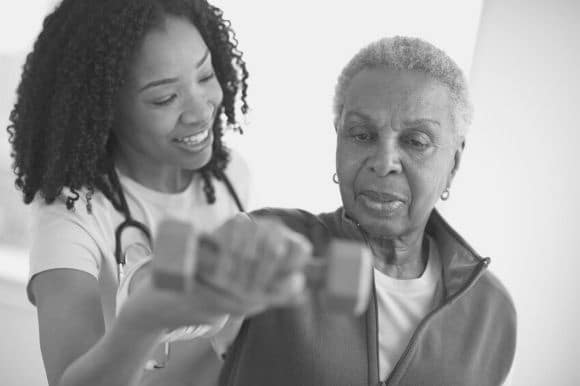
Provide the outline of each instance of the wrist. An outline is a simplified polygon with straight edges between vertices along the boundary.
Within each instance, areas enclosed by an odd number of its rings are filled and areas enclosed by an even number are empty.
[[[115,322],[119,330],[135,335],[141,335],[144,337],[161,337],[168,328],[161,323],[157,319],[148,317],[148,315],[142,315],[131,307],[123,307],[118,313]]]

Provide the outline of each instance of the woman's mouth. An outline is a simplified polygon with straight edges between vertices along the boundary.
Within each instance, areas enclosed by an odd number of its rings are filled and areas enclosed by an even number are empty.
[[[365,207],[370,210],[374,212],[379,212],[383,215],[389,215],[393,214],[405,206],[405,202],[402,198],[395,195],[375,192],[370,192],[365,191],[357,195],[360,203]]]
[[[183,137],[173,139],[173,141],[180,145],[183,148],[187,148],[188,150],[192,150],[196,151],[201,149],[205,147],[208,143],[211,136],[211,130],[208,128],[198,133],[191,135]]]

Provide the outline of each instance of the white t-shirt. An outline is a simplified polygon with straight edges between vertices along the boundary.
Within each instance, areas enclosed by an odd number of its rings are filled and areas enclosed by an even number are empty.
[[[392,278],[375,269],[375,282],[377,301],[378,319],[379,371],[380,379],[385,379],[393,369],[407,346],[414,331],[420,322],[436,305],[435,293],[437,285],[441,278],[441,264],[439,255],[436,245],[428,236],[429,250],[427,265],[423,273],[419,278],[404,280]]]
[[[124,215],[116,210],[108,199],[98,191],[92,197],[92,214],[88,214],[85,208],[84,192],[75,204],[75,212],[68,210],[61,199],[50,205],[45,204],[43,200],[36,200],[32,205],[32,241],[30,253],[29,282],[37,274],[47,270],[65,268],[80,270],[88,273],[98,279],[105,322],[107,329],[115,315],[115,297],[118,286],[116,258],[114,254],[115,246],[115,231],[120,223],[124,221]],[[204,184],[201,176],[196,175],[184,191],[174,194],[161,193],[147,188],[120,173],[120,180],[133,218],[147,226],[154,239],[158,225],[163,219],[172,218],[190,222],[199,231],[212,231],[233,215],[239,211],[224,182],[214,180],[216,199],[215,204],[208,204],[203,189]],[[243,206],[247,208],[250,185],[248,167],[239,155],[232,151],[231,159],[226,172]],[[137,253],[127,253],[126,271],[142,260],[149,258],[146,253],[138,253],[150,246],[147,237],[140,231],[132,227],[124,231],[122,237],[122,252],[125,253],[133,247],[142,245],[146,248],[136,248]],[[28,289],[28,295],[31,302],[35,303],[33,296]]]

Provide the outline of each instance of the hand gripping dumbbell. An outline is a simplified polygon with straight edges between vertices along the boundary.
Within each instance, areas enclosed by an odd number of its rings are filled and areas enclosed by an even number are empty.
[[[153,280],[156,287],[176,291],[193,291],[196,283],[208,285],[214,289],[220,290],[205,279],[221,264],[231,264],[233,259],[219,257],[222,252],[219,245],[208,235],[196,233],[195,229],[189,224],[174,220],[168,220],[160,224],[154,245],[153,272]],[[363,245],[356,242],[336,239],[331,241],[324,256],[312,259],[304,271],[307,285],[316,295],[323,306],[335,311],[351,313],[358,315],[366,310],[371,289],[372,261],[370,251]]]

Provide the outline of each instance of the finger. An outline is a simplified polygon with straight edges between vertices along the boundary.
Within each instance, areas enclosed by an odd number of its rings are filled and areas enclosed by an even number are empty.
[[[245,289],[249,292],[256,292],[264,290],[276,272],[280,264],[281,260],[285,258],[288,253],[286,242],[284,236],[284,230],[279,223],[267,222],[269,223],[261,223],[262,226],[260,230],[259,242],[257,245],[257,251],[258,258],[252,272],[250,272],[249,280]]]
[[[233,269],[233,262],[229,253],[222,248],[216,243],[212,244],[203,240],[204,242],[199,245],[203,247],[198,249],[198,266],[199,270],[196,273],[196,280],[210,287],[212,286],[221,287],[225,285],[229,282],[229,278]],[[210,261],[209,265],[206,261]]]
[[[282,260],[278,269],[277,275],[282,277],[291,273],[304,270],[305,266],[312,260],[312,245],[308,239],[302,235],[287,229],[285,236],[285,243],[286,255],[284,259]]]
[[[251,260],[255,255],[255,243],[256,224],[247,217],[236,216],[236,217],[228,221],[219,231],[216,238],[220,247],[220,251],[214,274],[211,280],[220,286],[233,287],[239,287],[239,282],[244,280],[246,273],[246,260]]]
[[[300,272],[296,272],[282,279],[277,281],[275,285],[270,289],[269,296],[269,304],[272,306],[280,306],[303,303],[307,296],[306,281],[304,274]]]
[[[151,275],[152,269],[150,260],[142,265],[134,272],[132,276],[127,278],[130,280],[129,284],[128,293],[131,293],[136,290],[136,289],[149,284],[147,280]]]
[[[239,243],[242,247],[237,247],[237,264],[236,280],[240,285],[241,290],[247,292],[255,292],[264,287],[263,284],[267,282],[278,265],[278,261],[285,255],[283,239],[285,228],[279,220],[273,219],[262,218],[255,221],[253,227],[246,226],[245,240]]]
[[[268,222],[253,223],[252,227],[245,225],[244,231],[243,239],[239,241],[235,253],[234,251],[235,269],[232,279],[239,287],[244,292],[248,292],[248,290],[254,286],[254,280],[256,277],[256,272],[262,263],[270,257],[265,255],[264,243],[272,236],[272,224]]]
[[[262,240],[260,252],[261,259],[254,272],[255,275],[251,284],[248,288],[249,291],[262,291],[269,292],[277,281],[295,272],[303,270],[305,264],[309,261],[312,248],[308,240],[301,235],[289,229],[281,223],[278,222],[274,223],[270,223],[268,227],[268,236]]]

